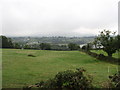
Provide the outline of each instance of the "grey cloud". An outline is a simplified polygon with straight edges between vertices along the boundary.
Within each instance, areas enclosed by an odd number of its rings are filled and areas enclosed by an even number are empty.
[[[39,35],[54,35],[69,36],[73,36],[78,35],[76,36],[82,35],[82,36],[91,34],[96,34],[97,31],[98,33],[98,29],[104,29],[104,28],[108,29],[112,29],[116,30],[118,28],[116,27],[117,21],[117,6],[118,0],[59,0],[61,1],[55,0],[5,0],[1,2],[3,6],[2,11],[3,16],[2,19],[3,19],[2,24],[3,33],[4,35],[13,36],[21,36],[32,35],[30,36]],[[86,32],[87,33],[82,33],[82,32]],[[77,31],[77,32],[74,31],[78,30]],[[96,32],[93,31],[97,30],[96,31]]]

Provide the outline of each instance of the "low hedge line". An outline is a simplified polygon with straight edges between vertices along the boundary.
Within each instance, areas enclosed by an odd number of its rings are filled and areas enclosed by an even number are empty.
[[[98,54],[93,52],[87,51],[82,51],[84,52],[91,56],[103,61],[106,61],[112,63],[120,64],[119,61],[120,63],[120,59],[118,58],[117,58],[106,56],[102,54]]]

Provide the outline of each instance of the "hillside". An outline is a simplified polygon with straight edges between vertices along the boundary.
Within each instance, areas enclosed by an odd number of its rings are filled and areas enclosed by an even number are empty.
[[[39,43],[43,43],[58,44],[66,44],[70,43],[83,44],[90,42],[92,42],[94,39],[94,37],[62,37],[58,36],[60,37],[9,37],[14,41],[12,42],[22,43],[35,44]]]

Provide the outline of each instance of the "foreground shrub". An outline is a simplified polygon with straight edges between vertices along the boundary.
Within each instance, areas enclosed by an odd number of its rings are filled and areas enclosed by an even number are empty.
[[[114,76],[109,76],[110,79],[113,86],[113,88],[120,88],[120,72],[117,74],[112,75]]]
[[[46,81],[42,81],[36,84],[36,87],[45,88],[55,88],[53,89],[57,88],[62,89],[66,89],[81,90],[81,89],[84,90],[82,89],[92,88],[92,84],[90,83],[92,83],[92,79],[91,76],[87,75],[84,74],[85,70],[82,68],[78,68],[80,69],[76,69],[76,71],[69,70],[61,72],[58,73],[58,75],[57,73],[53,79],[50,79]]]

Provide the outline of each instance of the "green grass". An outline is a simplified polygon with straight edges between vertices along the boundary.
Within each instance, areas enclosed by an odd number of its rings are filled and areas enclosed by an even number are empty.
[[[108,56],[107,53],[102,50],[91,50],[91,51],[96,53],[99,54],[105,54],[103,55]],[[120,52],[115,51],[117,52],[115,53],[113,53],[113,57],[118,58],[120,58]]]
[[[74,70],[77,68],[82,67],[86,69],[88,74],[92,75],[94,79],[93,80],[93,85],[96,87],[102,87],[103,83],[107,81],[108,79],[108,75],[112,75],[112,74],[116,73],[116,71],[117,65],[111,64],[106,62],[100,61],[82,52],[76,51],[50,51],[32,50],[28,50],[10,49],[3,49],[3,54],[2,59],[3,65],[2,63],[3,75],[3,81],[2,83],[4,88],[16,88],[20,87],[20,88],[24,86],[34,84],[40,81],[41,80],[46,80],[50,78],[52,78],[58,73],[56,72],[67,70],[69,69]],[[31,54],[32,54],[36,56],[37,57],[30,57],[26,55]],[[110,68],[110,72],[108,74],[108,67]]]

